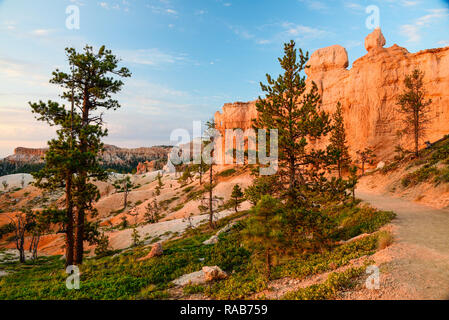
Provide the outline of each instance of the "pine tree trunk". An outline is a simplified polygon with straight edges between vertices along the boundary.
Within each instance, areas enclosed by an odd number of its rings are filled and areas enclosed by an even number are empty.
[[[75,249],[74,258],[74,265],[81,265],[83,261],[83,249],[84,233],[85,211],[85,199],[82,199],[78,205],[76,219]],[[83,97],[82,127],[87,127],[89,122],[89,93],[87,87],[85,87]],[[80,177],[79,194],[84,195],[87,182],[87,174],[84,170],[78,174]],[[81,134],[80,141],[80,149],[81,153],[85,156],[88,150],[88,142],[85,137]],[[81,163],[81,168],[85,168],[88,167]]]
[[[209,216],[210,214],[209,220],[209,224],[212,229],[214,229],[213,216],[213,189],[212,191],[213,184],[212,186],[213,180],[213,166],[211,162],[210,169],[209,177],[210,183],[209,196]]]
[[[290,195],[289,195],[292,202],[294,201],[294,194],[296,173],[295,162],[294,158],[292,157],[290,160],[290,177],[289,187]]]
[[[418,129],[415,129],[415,154],[417,158],[419,155],[419,136]]]
[[[414,131],[415,149],[415,154],[417,158],[419,155],[419,110],[417,109],[415,109],[414,120]]]
[[[74,264],[77,265],[81,265],[83,261],[83,255],[84,227],[84,220],[85,216],[84,212],[84,208],[78,208],[78,211],[76,217],[76,232],[75,237],[74,258]]]
[[[341,160],[338,160],[338,177],[341,178]]]
[[[267,279],[269,279],[271,274],[271,257],[269,249],[267,249],[266,252],[266,275]]]
[[[72,176],[70,173],[67,178],[66,185],[66,217],[67,221],[66,230],[66,266],[73,265],[74,251],[74,245],[73,214],[72,191]]]

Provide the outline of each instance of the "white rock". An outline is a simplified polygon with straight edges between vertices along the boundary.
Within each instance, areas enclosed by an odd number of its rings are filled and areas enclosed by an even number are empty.
[[[186,274],[174,280],[173,281],[174,284],[179,286],[183,286],[189,284],[198,284],[205,283],[204,272],[202,270],[188,274]]]
[[[380,161],[377,165],[376,169],[380,169],[384,168],[386,164],[385,163],[384,161]]]

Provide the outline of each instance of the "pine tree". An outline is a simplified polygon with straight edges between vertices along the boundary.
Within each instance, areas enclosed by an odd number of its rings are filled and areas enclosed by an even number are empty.
[[[128,205],[128,196],[130,192],[130,191],[134,186],[132,182],[131,183],[131,178],[128,176],[127,176],[122,179],[117,180],[114,184],[114,187],[118,190],[124,193],[123,202],[123,209],[126,209]]]
[[[400,108],[397,110],[406,116],[403,120],[404,126],[403,132],[413,136],[414,144],[414,151],[417,158],[419,155],[419,141],[424,137],[427,126],[430,121],[428,114],[429,110],[429,106],[432,102],[432,99],[425,100],[426,93],[423,87],[423,81],[424,73],[417,69],[415,69],[411,74],[406,76],[404,83],[406,88],[402,94],[398,96],[397,104]]]
[[[126,216],[125,215],[121,217],[121,223],[120,225],[121,229],[126,229],[129,225],[128,221]]]
[[[74,235],[73,262],[78,265],[82,264],[83,259],[85,227],[87,214],[94,216],[96,211],[93,205],[100,195],[97,187],[89,181],[96,180],[107,180],[107,175],[100,163],[98,156],[103,150],[102,138],[107,135],[107,130],[103,129],[103,123],[102,113],[97,114],[101,109],[110,110],[116,110],[121,106],[112,96],[120,91],[123,85],[122,81],[115,78],[131,76],[128,68],[118,68],[118,60],[112,53],[103,46],[98,52],[94,52],[92,47],[86,46],[81,54],[73,48],[67,48],[66,52],[70,68],[69,74],[56,69],[50,82],[59,85],[65,90],[61,97],[70,102],[72,107],[70,111],[66,111],[65,107],[50,101],[46,104],[42,102],[35,104],[31,104],[33,111],[41,116],[39,119],[62,127],[59,133],[58,139],[53,141],[54,149],[46,159],[46,168],[39,176],[41,183],[47,175],[53,179],[57,176],[61,177],[60,181],[66,181],[66,209],[69,216],[69,206],[75,209],[74,225],[75,229]],[[53,157],[53,161],[48,166],[48,159]],[[68,166],[66,169],[61,165],[65,162]],[[70,221],[73,217],[68,217]]]
[[[332,163],[336,165],[336,169],[338,173],[338,177],[341,178],[342,174],[342,169],[348,167],[351,161],[349,154],[347,145],[345,129],[344,124],[344,120],[343,116],[340,102],[338,102],[336,110],[333,116],[333,130],[331,131],[330,144],[328,147],[328,152],[330,155]]]
[[[284,46],[285,57],[278,59],[284,72],[276,80],[267,74],[267,85],[261,84],[261,88],[266,94],[265,99],[259,98],[256,105],[259,119],[254,120],[255,129],[278,129],[278,136],[279,168],[278,172],[281,189],[287,190],[286,194],[289,202],[293,205],[310,206],[315,202],[310,198],[310,194],[319,194],[324,175],[324,166],[327,161],[324,150],[316,149],[309,143],[325,136],[331,129],[329,115],[319,109],[320,97],[316,84],[312,83],[310,90],[307,91],[305,77],[302,73],[306,67],[308,54],[299,49],[299,57],[294,42],[292,41]]]
[[[243,200],[244,194],[238,184],[236,184],[235,186],[234,184],[233,190],[231,196],[231,201],[230,203],[234,206],[235,212],[238,212],[238,209],[240,205]]]
[[[361,150],[359,150],[356,152],[362,165],[362,176],[365,172],[365,164],[367,163],[371,163],[375,160],[376,156],[371,148],[367,147],[365,149]]]
[[[104,234],[106,233],[102,233],[99,238],[98,243],[94,251],[97,256],[99,257],[103,257],[107,255],[111,252],[110,248],[109,239],[107,235]]]
[[[265,265],[265,270],[267,279],[270,279],[272,265],[273,261],[272,260],[273,253],[284,246],[285,239],[285,235],[283,231],[283,213],[282,205],[280,201],[268,195],[264,195],[253,210],[253,213],[248,220],[245,228],[242,232],[244,243],[258,255],[262,255]]]
[[[350,174],[349,178],[347,182],[347,183],[349,190],[351,190],[352,197],[352,201],[355,202],[355,192],[356,186],[358,182],[358,178],[357,173],[358,169],[357,166],[351,166],[349,170]]]
[[[146,208],[146,211],[144,216],[145,218],[147,223],[156,223],[158,222],[160,218],[160,214],[158,205],[156,200],[154,200],[153,203],[149,202]]]
[[[132,237],[133,245],[132,243],[133,247],[139,246],[141,243],[140,235],[136,228],[133,228]]]
[[[37,114],[37,120],[46,122],[51,126],[59,127],[56,132],[58,138],[52,139],[48,142],[48,149],[45,155],[45,165],[40,171],[32,173],[35,180],[34,185],[46,191],[54,191],[63,188],[65,191],[65,217],[62,222],[66,235],[65,244],[66,250],[65,254],[66,258],[66,265],[73,265],[74,257],[74,186],[73,182],[75,173],[78,165],[78,154],[75,147],[74,127],[79,127],[81,122],[79,115],[74,113],[73,109],[69,110],[55,102],[49,101],[45,103],[41,101],[38,103],[30,103],[33,113]],[[47,211],[58,216],[59,210]]]
[[[202,204],[198,207],[201,212],[208,212],[209,216],[209,225],[211,229],[215,229],[214,216],[215,211],[214,208],[214,204],[218,202],[221,198],[214,196],[213,191],[215,185],[213,168],[215,163],[214,157],[215,141],[215,129],[216,125],[213,118],[206,123],[207,130],[206,131],[206,137],[210,140],[204,143],[206,144],[204,145],[212,147],[208,156],[210,157],[209,170],[209,176],[208,183],[204,187],[205,190],[209,197],[203,197],[203,201],[207,201],[207,205]]]

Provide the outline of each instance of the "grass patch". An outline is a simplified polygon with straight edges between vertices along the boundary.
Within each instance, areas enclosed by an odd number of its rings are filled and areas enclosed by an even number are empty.
[[[0,299],[39,299],[94,299],[168,299],[173,280],[185,274],[201,270],[203,266],[218,266],[230,275],[227,279],[199,286],[186,286],[183,290],[186,295],[200,293],[215,299],[244,299],[267,288],[268,283],[261,266],[249,250],[241,246],[240,232],[244,227],[248,211],[238,212],[218,221],[216,230],[210,230],[206,223],[185,233],[182,237],[164,242],[164,252],[162,256],[143,261],[136,261],[148,253],[149,248],[135,248],[116,256],[87,259],[81,269],[80,290],[67,290],[65,283],[67,277],[63,261],[58,257],[47,257],[39,258],[36,264],[27,263],[22,265],[17,262],[0,263],[0,269],[14,272],[0,279]],[[379,235],[375,234],[352,242],[340,245],[333,245],[318,252],[304,253],[286,256],[280,255],[275,257],[276,263],[272,271],[272,278],[295,277],[300,279],[315,274],[331,270],[347,264],[353,259],[374,253],[380,244]],[[334,219],[337,226],[341,226],[334,235],[335,241],[352,237],[364,232],[373,232],[392,219],[394,214],[375,210],[368,207],[348,206],[341,206],[325,212]],[[325,285],[291,296],[291,298],[329,298],[337,289],[347,285],[352,277],[349,273],[327,281]],[[208,246],[201,244],[220,229],[236,219],[240,220],[229,232],[220,234],[218,243]]]
[[[320,284],[312,285],[308,287],[299,289],[299,290],[287,293],[282,299],[287,300],[327,300],[335,298],[338,292],[354,287],[358,278],[364,273],[366,267],[360,267],[358,268],[351,268],[343,272],[330,274],[328,278],[324,283]]]

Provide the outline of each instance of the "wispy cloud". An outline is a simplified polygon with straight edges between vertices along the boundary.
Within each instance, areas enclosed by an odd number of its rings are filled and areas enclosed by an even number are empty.
[[[256,28],[254,32],[241,27],[231,26],[229,28],[242,39],[254,41],[257,45],[266,45],[274,43],[278,44],[280,42],[292,39],[296,41],[302,41],[321,38],[329,34],[327,31],[317,28],[286,21],[285,22],[263,25]],[[264,33],[264,37],[259,37],[258,33]],[[271,36],[266,36],[267,30],[271,33]]]
[[[105,2],[107,1],[98,2],[98,5],[103,8],[107,10],[113,9],[114,10],[122,10],[126,12],[129,12],[130,2],[125,0],[120,0],[122,1],[117,1]]]
[[[324,11],[329,9],[328,5],[325,4],[325,2],[316,0],[299,0],[299,2],[304,3],[309,9],[319,11]]]
[[[365,7],[359,4],[360,3],[350,2],[344,2],[344,7],[348,9],[359,11],[365,10]]]
[[[255,35],[246,29],[242,27],[238,26],[234,26],[230,25],[231,26],[228,26],[230,30],[232,30],[235,34],[241,38],[248,40],[248,39],[252,39],[256,36]]]
[[[151,66],[161,66],[167,64],[173,64],[187,61],[187,56],[184,54],[174,54],[162,52],[161,50],[156,48],[150,49],[128,50],[121,50],[117,51],[118,55],[125,61],[131,63],[144,65]]]
[[[445,47],[448,46],[449,46],[449,40],[440,40],[442,41],[438,41],[437,44]]]
[[[400,28],[400,33],[407,38],[407,42],[419,42],[421,39],[421,37],[419,33],[419,28],[417,25],[405,24],[407,25],[402,25]]]
[[[281,24],[284,29],[283,33],[288,36],[293,38],[302,39],[319,38],[327,34],[327,32],[323,30],[299,24],[297,24],[289,22],[285,22]]]
[[[412,42],[416,43],[421,40],[421,32],[420,34],[421,29],[426,27],[432,24],[441,19],[449,16],[449,9],[444,8],[442,9],[435,9],[427,10],[429,13],[415,20],[414,24],[407,24],[400,26],[400,33],[406,37],[408,42]]]
[[[52,30],[48,29],[36,29],[31,32],[32,35],[42,37],[50,35],[52,32]]]

